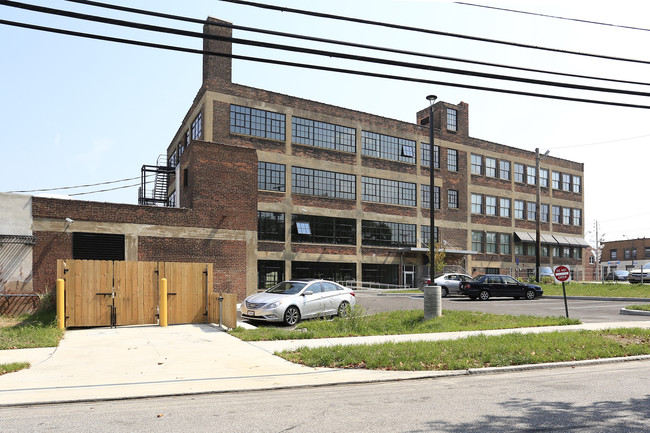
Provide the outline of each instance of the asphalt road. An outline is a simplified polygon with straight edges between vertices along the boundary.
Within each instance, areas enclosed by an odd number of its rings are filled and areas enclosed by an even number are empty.
[[[487,301],[472,301],[465,297],[454,296],[442,298],[442,309],[454,310],[478,311],[502,314],[523,314],[545,316],[566,316],[564,299],[543,297],[531,301],[527,300],[515,300],[511,298],[493,298]],[[605,300],[584,300],[567,298],[569,317],[578,319],[585,323],[623,322],[627,321],[650,320],[650,316],[624,315],[620,313],[621,308],[640,302]],[[396,296],[386,295],[379,296],[376,292],[356,291],[357,304],[371,314],[386,311],[417,309],[423,309],[423,297]]]
[[[582,432],[586,433],[647,432],[650,428],[650,361],[634,361],[625,363],[525,371],[505,374],[492,374],[394,382],[217,394],[120,401],[6,408],[0,408],[0,432],[182,432],[205,431],[228,432],[475,432]]]

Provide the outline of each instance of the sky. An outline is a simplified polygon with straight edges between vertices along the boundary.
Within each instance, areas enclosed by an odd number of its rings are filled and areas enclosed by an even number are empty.
[[[0,173],[0,192],[24,191],[28,194],[67,194],[74,199],[137,204],[140,166],[156,164],[158,156],[164,154],[201,84],[202,60],[200,55],[79,38],[0,24],[0,137],[3,164]],[[448,86],[373,78],[233,60],[233,82],[414,123],[416,112],[428,106],[425,96],[435,93],[440,101],[469,104],[469,132],[472,137],[533,151],[536,147],[552,156],[584,163],[584,238],[593,243],[598,238],[605,241],[650,237],[650,200],[645,192],[650,126],[650,110],[521,96]],[[646,47],[650,45],[649,2],[640,1],[496,1],[470,0],[471,4],[426,0],[257,0],[263,3],[529,45],[650,62]],[[650,64],[573,55],[324,19],[213,0],[121,0],[108,3],[201,19],[211,16],[239,25],[492,63],[650,84]],[[536,85],[350,61],[235,45],[234,53],[461,84],[650,106],[648,96],[634,96]],[[650,86],[566,77],[293,40],[236,30],[233,36],[445,67],[648,93]],[[201,39],[153,33],[0,6],[0,19],[117,37],[201,49]],[[200,32],[201,25],[124,13],[61,0],[23,1],[26,3]],[[83,185],[94,186],[46,191],[42,190]]]

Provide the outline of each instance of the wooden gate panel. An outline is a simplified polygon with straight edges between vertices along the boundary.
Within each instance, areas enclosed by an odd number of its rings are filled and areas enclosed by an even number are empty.
[[[156,324],[157,297],[157,262],[143,262],[127,261],[125,262],[115,262],[115,302],[117,319],[115,324],[119,325]]]
[[[113,263],[109,261],[67,260],[62,268],[67,269],[65,273],[66,287],[65,306],[66,312],[66,326],[73,327],[96,326],[110,326],[110,315],[112,303],[113,271]]]
[[[207,275],[205,275],[206,263],[194,263],[167,262],[161,263],[160,270],[162,276],[168,280],[168,324],[196,323],[205,323],[206,319],[205,314],[207,306],[207,296],[206,291]]]

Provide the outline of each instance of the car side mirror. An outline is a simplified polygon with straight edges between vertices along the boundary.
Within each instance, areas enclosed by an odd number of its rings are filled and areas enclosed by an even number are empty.
[[[305,296],[312,295],[314,294],[312,291],[308,290],[302,293],[304,294],[301,295]]]

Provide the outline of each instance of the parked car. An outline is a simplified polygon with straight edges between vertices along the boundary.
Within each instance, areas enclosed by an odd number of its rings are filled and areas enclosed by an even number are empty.
[[[302,319],[316,317],[339,315],[343,317],[356,302],[355,293],[350,289],[331,281],[316,279],[318,280],[294,280],[282,282],[264,292],[249,296],[242,303],[240,309],[243,318],[248,319],[276,322],[283,322],[287,325],[293,326]]]
[[[618,281],[627,281],[629,273],[628,271],[624,270],[614,270],[613,272],[608,274],[605,276],[605,280]]]
[[[629,283],[639,283],[643,280],[644,283],[650,283],[650,263],[647,263],[640,268],[629,271],[628,278]]]
[[[445,273],[439,275],[434,278],[434,283],[433,285],[441,287],[441,296],[445,297],[449,294],[457,294],[458,292],[460,283],[471,280],[473,278],[469,275],[458,273]],[[428,278],[425,285],[431,285],[431,280]]]
[[[550,267],[540,267],[539,274],[540,278],[545,277],[549,277],[554,278],[554,273],[552,268]]]
[[[518,299],[525,298],[531,300],[543,295],[543,291],[540,286],[521,282],[508,275],[481,275],[469,281],[461,283],[459,287],[459,294],[468,296],[471,300],[479,299],[484,301],[492,297],[511,297]]]

